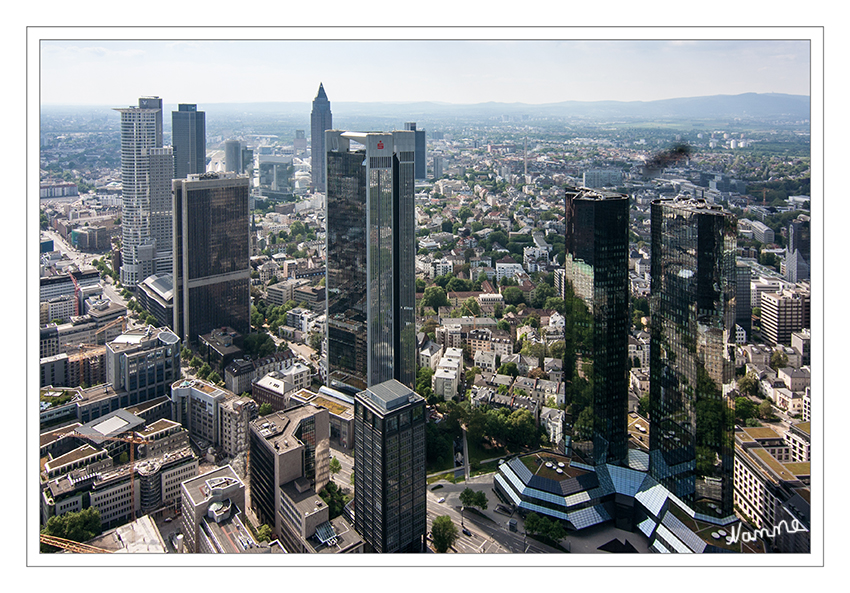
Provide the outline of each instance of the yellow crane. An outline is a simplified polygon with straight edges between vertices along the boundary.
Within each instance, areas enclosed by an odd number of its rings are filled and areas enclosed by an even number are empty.
[[[75,541],[44,534],[40,534],[40,542],[44,544],[59,548],[71,553],[112,553],[111,551],[99,548]]]

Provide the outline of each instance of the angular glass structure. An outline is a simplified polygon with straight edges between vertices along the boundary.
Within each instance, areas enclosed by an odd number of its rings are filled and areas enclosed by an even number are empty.
[[[371,387],[355,395],[354,424],[354,505],[355,529],[374,551],[380,553],[407,552],[421,552],[426,531],[426,485],[425,400],[395,379]]]
[[[696,199],[680,198],[655,200],[651,205],[652,247],[650,385],[650,471],[653,477],[696,511],[711,516],[722,518],[733,514],[734,415],[723,394],[723,387],[734,380],[734,357],[736,298],[736,218],[721,207]]]
[[[413,187],[413,132],[371,133],[366,134],[331,130],[326,132],[327,156],[327,272],[328,374],[331,385],[353,393],[390,379],[396,379],[409,387],[413,386],[416,367],[414,307],[415,303],[415,241]]]
[[[583,188],[568,188],[565,197],[566,226],[565,249],[565,295],[566,313],[564,370],[572,419],[571,428],[567,430],[574,451],[591,464],[608,463],[624,463],[627,457],[628,369],[629,292],[628,269],[628,235],[629,201],[626,195]]]

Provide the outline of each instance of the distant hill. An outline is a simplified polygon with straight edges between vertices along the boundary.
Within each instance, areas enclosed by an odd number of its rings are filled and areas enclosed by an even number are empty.
[[[679,118],[770,118],[780,116],[802,119],[810,118],[810,97],[801,95],[744,93],[739,95],[720,95],[647,101],[568,101],[556,103],[538,104],[489,102],[474,104],[457,104],[434,102],[385,103],[381,102],[330,102],[335,116],[380,116],[414,120],[418,117],[431,116],[472,116],[525,115],[533,117],[582,117]],[[282,103],[206,104],[205,109],[261,113],[310,113],[311,103]]]
[[[620,118],[647,119],[720,119],[735,118],[760,120],[778,118],[794,120],[810,119],[810,97],[801,95],[746,93],[737,95],[720,95],[647,101],[566,101],[557,103],[537,104],[490,102],[474,104],[457,104],[438,102],[330,102],[335,121],[355,121],[361,118],[372,118],[400,121],[414,121],[435,118],[488,118],[504,116],[539,118],[548,117],[600,119]],[[311,102],[258,102],[254,103],[199,103],[199,107],[208,114],[207,118],[236,114],[309,118]],[[114,106],[70,106],[46,105],[41,108],[42,112],[56,114],[111,111]],[[164,104],[165,113],[176,109],[176,104]]]

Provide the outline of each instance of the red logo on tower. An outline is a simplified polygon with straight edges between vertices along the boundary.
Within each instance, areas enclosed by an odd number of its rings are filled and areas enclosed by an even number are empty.
[[[383,149],[384,147],[384,145],[382,141],[379,141],[377,144],[377,148],[379,149]]]

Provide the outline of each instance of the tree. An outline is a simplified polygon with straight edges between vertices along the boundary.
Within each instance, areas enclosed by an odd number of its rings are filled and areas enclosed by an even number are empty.
[[[788,364],[788,357],[783,350],[776,350],[771,354],[770,363],[770,367],[774,370],[778,370],[787,366]]]
[[[749,372],[737,381],[738,390],[742,393],[749,396],[759,396],[759,382],[755,374]]]
[[[332,475],[338,474],[341,470],[341,463],[336,457],[332,457],[329,464],[329,469]]]
[[[58,516],[50,517],[41,533],[78,542],[85,542],[101,534],[101,523],[99,510],[95,507],[90,507],[78,512],[68,512]],[[55,551],[53,547],[42,545],[42,551],[47,552]]]
[[[450,304],[444,289],[438,286],[432,286],[425,289],[422,301],[422,305],[428,307],[432,307],[435,312],[438,312],[439,307],[446,306]]]
[[[775,415],[773,411],[773,406],[769,400],[765,399],[759,404],[757,409],[758,413],[758,417],[764,420],[770,420],[775,418]]]
[[[268,524],[263,524],[258,528],[257,533],[257,537],[260,542],[267,542],[271,540],[273,533],[271,528]]]
[[[206,380],[211,371],[211,368],[208,363],[203,363],[199,370],[197,371],[197,375],[201,380]]]
[[[505,302],[509,305],[516,305],[524,302],[524,296],[521,290],[516,286],[508,286],[503,288],[501,292]]]
[[[757,415],[757,405],[746,397],[737,397],[735,400],[735,417],[743,421],[753,418]]]
[[[464,507],[477,507],[486,511],[488,504],[486,493],[482,491],[475,491],[467,487],[460,493],[460,501]]]
[[[638,412],[642,417],[648,418],[649,414],[650,404],[650,399],[648,394],[640,397],[638,407]]]
[[[265,416],[273,412],[273,409],[270,403],[264,402],[259,407],[258,412],[259,416]]]
[[[212,371],[207,377],[207,381],[213,384],[217,384],[221,382],[222,380],[220,376],[216,371]]]
[[[505,363],[500,366],[497,371],[497,374],[509,375],[515,378],[519,375],[518,366],[513,362],[508,362],[510,363]]]
[[[435,518],[433,522],[431,531],[434,545],[437,553],[445,553],[455,542],[459,538],[459,533],[456,526],[448,515],[444,515]]]

